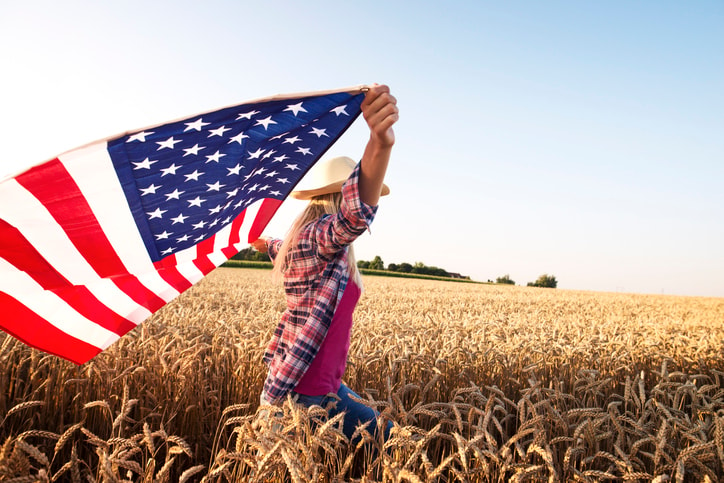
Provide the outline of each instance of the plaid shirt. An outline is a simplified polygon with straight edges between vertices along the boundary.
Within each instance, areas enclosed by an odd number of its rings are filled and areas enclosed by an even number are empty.
[[[297,243],[289,249],[287,269],[284,276],[284,285],[287,302],[287,308],[265,352],[264,361],[269,367],[264,389],[263,398],[270,403],[280,402],[288,392],[295,388],[316,355],[326,335],[335,311],[349,278],[349,268],[347,258],[347,247],[368,228],[374,218],[377,208],[367,205],[360,200],[358,188],[359,163],[341,189],[343,197],[340,209],[335,215],[325,215],[305,226],[300,233]],[[269,256],[274,260],[283,241],[276,239],[268,241]]]

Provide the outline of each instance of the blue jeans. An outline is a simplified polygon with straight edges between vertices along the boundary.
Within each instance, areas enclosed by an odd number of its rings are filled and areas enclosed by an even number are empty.
[[[366,429],[370,434],[377,436],[377,420],[378,412],[360,402],[355,401],[351,399],[350,395],[360,398],[357,394],[348,388],[345,384],[341,384],[340,388],[337,393],[339,400],[329,395],[311,396],[295,393],[294,394],[297,403],[307,407],[318,405],[326,409],[328,403],[333,403],[329,408],[329,416],[332,417],[342,412],[345,413],[343,424],[343,431],[346,437],[351,440],[354,433],[358,425],[370,422]],[[392,423],[388,421],[384,433],[385,441],[389,438]]]

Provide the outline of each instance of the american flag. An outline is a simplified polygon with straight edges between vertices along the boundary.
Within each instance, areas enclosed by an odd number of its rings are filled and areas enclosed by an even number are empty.
[[[182,120],[139,130],[83,146],[0,182],[0,328],[28,345],[82,365],[255,239],[300,179],[359,115],[364,94],[357,88],[263,99],[192,116]]]

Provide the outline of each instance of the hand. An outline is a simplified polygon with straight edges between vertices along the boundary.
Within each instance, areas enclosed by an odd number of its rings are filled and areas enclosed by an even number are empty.
[[[260,238],[251,243],[251,244],[254,249],[261,253],[267,253],[268,249],[267,243],[267,239],[263,238]]]
[[[370,129],[370,141],[381,148],[391,148],[395,141],[395,136],[392,127],[395,122],[399,119],[399,111],[396,104],[397,102],[396,98],[390,94],[390,89],[387,85],[372,84],[367,92],[364,100],[361,105],[363,115]]]

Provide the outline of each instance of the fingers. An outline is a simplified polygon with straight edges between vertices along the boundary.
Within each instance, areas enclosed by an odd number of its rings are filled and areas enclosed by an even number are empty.
[[[374,84],[369,89],[361,106],[364,117],[370,128],[373,137],[379,139],[385,144],[390,144],[394,143],[394,134],[391,128],[399,120],[399,112],[396,98],[391,94],[388,86]]]

